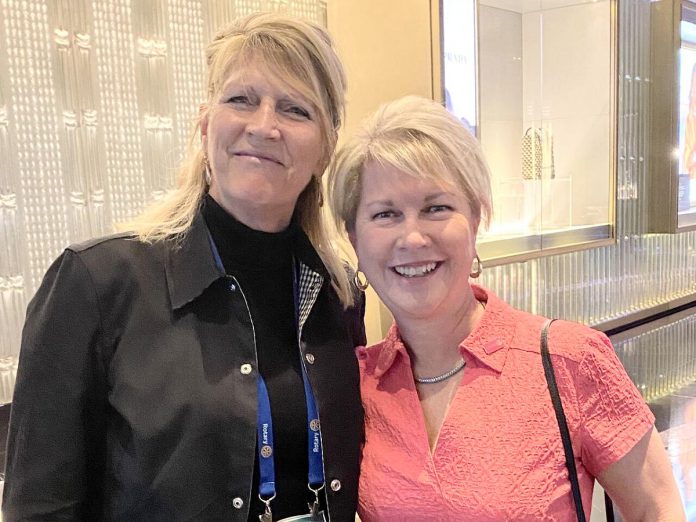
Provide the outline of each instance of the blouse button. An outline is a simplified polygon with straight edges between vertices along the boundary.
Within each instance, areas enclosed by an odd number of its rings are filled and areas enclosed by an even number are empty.
[[[235,497],[232,502],[235,509],[240,509],[243,507],[244,503],[243,499],[239,497]]]
[[[339,479],[333,479],[330,484],[330,487],[332,491],[337,492],[341,489],[342,485]]]
[[[314,364],[315,360],[315,356],[313,354],[309,353],[305,355],[306,362],[307,361],[310,365]]]
[[[240,372],[244,375],[248,375],[252,372],[252,368],[251,364],[242,364],[240,368]]]

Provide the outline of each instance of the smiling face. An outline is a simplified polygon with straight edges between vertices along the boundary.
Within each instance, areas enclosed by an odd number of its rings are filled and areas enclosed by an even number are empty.
[[[469,305],[473,297],[468,282],[469,275],[475,254],[475,243],[478,221],[473,219],[465,196],[456,188],[448,184],[417,178],[392,167],[368,162],[361,176],[362,189],[354,227],[349,236],[358,256],[360,267],[379,296],[399,322],[410,319],[426,319],[442,314],[450,314]]]
[[[298,197],[314,175],[321,176],[322,136],[317,109],[304,97],[257,61],[253,60],[247,64],[233,70],[201,120],[201,131],[204,149],[207,153],[212,173],[209,194],[225,209],[241,222],[254,229],[272,232],[284,229],[290,222]]]

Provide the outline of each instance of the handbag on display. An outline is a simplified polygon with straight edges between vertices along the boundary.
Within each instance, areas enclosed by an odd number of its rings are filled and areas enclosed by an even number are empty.
[[[555,167],[553,137],[549,130],[541,127],[528,127],[525,132],[522,141],[522,171],[523,179],[528,180],[555,179]]]

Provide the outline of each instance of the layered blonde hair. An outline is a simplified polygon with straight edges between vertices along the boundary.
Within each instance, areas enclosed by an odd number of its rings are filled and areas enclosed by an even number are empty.
[[[439,104],[431,100],[416,96],[406,96],[381,106],[344,145],[335,156],[328,172],[328,197],[332,214],[339,231],[353,232],[362,190],[362,174],[367,164],[372,163],[395,168],[417,178],[447,183],[459,189],[466,198],[473,216],[486,227],[489,223],[492,211],[491,202],[490,172],[479,142],[458,119]]]
[[[238,19],[220,31],[206,49],[208,72],[207,84],[208,98],[192,130],[185,157],[177,170],[176,187],[161,200],[152,205],[133,221],[119,225],[120,229],[133,231],[140,240],[147,242],[166,240],[179,241],[188,231],[208,189],[205,179],[204,152],[201,145],[200,122],[220,94],[221,88],[232,70],[253,62],[262,65],[304,96],[315,106],[322,135],[322,170],[326,167],[336,146],[337,134],[344,118],[346,80],[342,64],[335,51],[331,38],[325,30],[312,22],[274,13],[259,13]],[[345,306],[353,303],[353,293],[344,266],[331,244],[321,211],[322,197],[321,172],[317,172],[298,198],[296,212],[300,224],[330,273],[335,290]]]

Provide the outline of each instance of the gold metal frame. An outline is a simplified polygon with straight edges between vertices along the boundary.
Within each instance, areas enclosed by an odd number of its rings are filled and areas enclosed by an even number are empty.
[[[618,84],[619,80],[618,61],[618,0],[610,0],[610,67],[613,74],[610,84],[610,117],[611,121],[609,169],[610,183],[610,200],[608,216],[608,223],[591,227],[585,227],[569,231],[557,231],[540,234],[531,234],[508,239],[494,240],[478,244],[479,253],[487,266],[492,266],[523,261],[570,252],[616,244],[616,206],[618,123]],[[443,37],[442,32],[442,0],[431,0],[432,54],[432,85],[433,99],[442,102],[444,98],[444,72],[442,62]],[[480,113],[479,65],[478,32],[477,32],[475,53],[476,59],[477,81],[476,89],[477,95],[477,132],[481,132]],[[475,1],[476,30],[478,31],[479,1]]]
[[[444,69],[442,66],[442,50],[443,46],[442,33],[442,0],[430,0],[431,45],[432,80],[431,85],[432,99],[440,103],[444,103]]]

